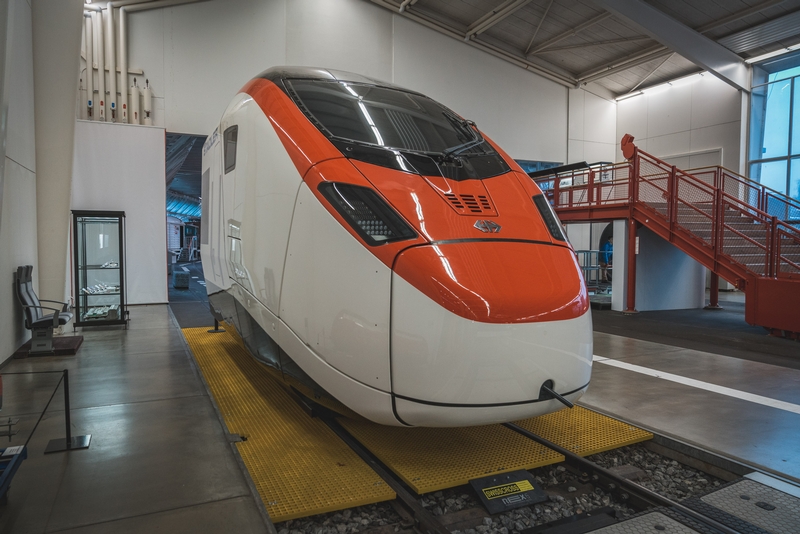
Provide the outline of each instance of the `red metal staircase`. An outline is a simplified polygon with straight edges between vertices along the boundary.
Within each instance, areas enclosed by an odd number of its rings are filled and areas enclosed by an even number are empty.
[[[745,318],[748,323],[765,327],[774,334],[800,339],[800,232],[794,224],[800,223],[800,202],[758,184],[720,167],[709,167],[686,172],[638,149],[633,143],[633,137],[627,134],[622,140],[622,149],[627,162],[537,178],[536,182],[548,197],[563,222],[628,219],[632,246],[637,225],[644,226],[671,243],[713,272],[745,292],[746,296]],[[629,289],[635,272],[635,256],[629,257]],[[628,309],[633,310],[633,303],[629,302]]]

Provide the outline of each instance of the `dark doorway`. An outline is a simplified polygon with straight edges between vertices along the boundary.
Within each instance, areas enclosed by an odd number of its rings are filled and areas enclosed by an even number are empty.
[[[166,195],[167,239],[166,266],[169,276],[169,299],[170,307],[181,328],[213,326],[214,320],[209,310],[200,252],[201,193],[202,148],[206,137],[186,134],[166,133]]]

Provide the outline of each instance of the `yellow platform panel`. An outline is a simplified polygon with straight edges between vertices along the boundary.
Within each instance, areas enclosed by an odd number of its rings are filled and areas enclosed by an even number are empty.
[[[648,440],[653,438],[653,434],[623,422],[579,406],[569,409],[565,409],[546,415],[515,422],[519,426],[581,456],[586,456]]]
[[[248,439],[237,444],[238,450],[273,521],[275,522],[394,499],[395,495],[388,485],[320,420],[309,417],[262,365],[253,359],[236,339],[227,333],[208,334],[206,328],[187,328],[183,332],[230,432],[244,436]]]
[[[564,461],[563,456],[519,434],[499,425],[462,428],[419,428],[387,427],[359,419],[340,418],[340,423],[417,493],[425,493],[465,484],[471,479],[521,469],[530,469]]]

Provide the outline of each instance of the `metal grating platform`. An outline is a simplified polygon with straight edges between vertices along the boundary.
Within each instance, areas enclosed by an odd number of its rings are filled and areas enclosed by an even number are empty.
[[[515,422],[519,426],[577,454],[587,456],[652,439],[653,434],[626,423],[576,405],[573,409],[565,409],[546,415]]]
[[[237,443],[238,450],[273,521],[281,521],[393,499],[396,495],[371,469],[320,420],[310,418],[292,399],[282,386],[275,381],[264,367],[255,361],[229,333],[208,334],[206,328],[183,329],[184,334],[230,432],[246,437],[246,441]]]
[[[672,534],[698,534],[698,531],[690,528],[658,512],[651,512],[616,524],[593,531],[593,534],[653,534],[661,532]]]
[[[796,497],[751,480],[746,479],[725,487],[700,498],[702,502],[714,508],[773,534],[795,534],[800,531],[800,500]],[[716,518],[722,522],[727,523],[724,518]]]
[[[383,426],[364,420],[341,418],[340,423],[417,493],[426,493],[465,484],[470,480],[492,474],[524,469],[530,469],[563,461],[563,456],[499,425],[462,428],[408,428]]]

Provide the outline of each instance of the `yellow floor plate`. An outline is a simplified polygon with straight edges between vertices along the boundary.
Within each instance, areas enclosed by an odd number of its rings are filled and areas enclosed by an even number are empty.
[[[495,473],[539,467],[564,461],[562,456],[500,425],[465,428],[412,428],[386,427],[366,421],[340,418],[342,425],[418,493],[425,493],[468,483],[472,479]],[[515,422],[516,424],[580,455],[585,456],[651,439],[652,434],[622,422],[584,408],[577,406],[547,415]]]
[[[653,438],[653,434],[623,422],[579,406],[569,409],[565,409],[546,415],[516,422],[517,425],[581,456],[586,456],[648,440]]]
[[[340,422],[346,429],[418,493],[425,493],[468,483],[470,479],[521,469],[530,469],[563,461],[565,457],[499,425],[463,428],[409,428],[381,426],[367,421],[341,418]]]
[[[335,510],[394,499],[396,493],[320,420],[310,418],[257,361],[228,333],[209,334],[206,328],[188,328],[183,331],[230,432],[246,436],[248,441],[237,443],[239,452],[273,521],[277,522]]]

